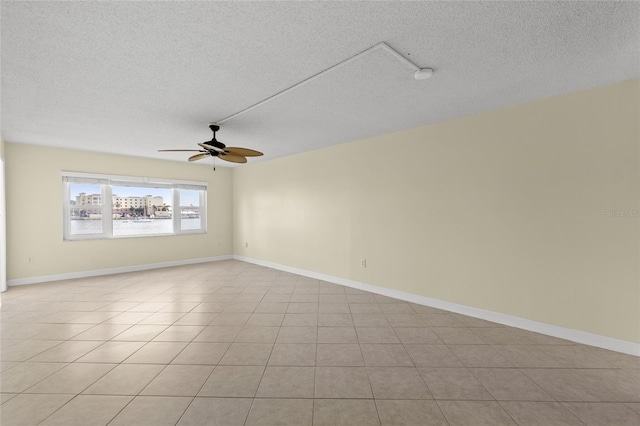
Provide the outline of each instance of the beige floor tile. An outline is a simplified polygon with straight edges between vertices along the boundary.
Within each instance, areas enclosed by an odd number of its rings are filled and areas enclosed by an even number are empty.
[[[377,304],[377,302],[373,294],[357,294],[347,293],[346,295],[347,299],[350,304]]]
[[[207,326],[192,340],[195,342],[225,342],[232,343],[243,328],[240,326]]]
[[[255,313],[279,314],[283,314],[287,311],[288,303],[263,302],[256,307]]]
[[[136,352],[122,362],[127,363],[133,363],[142,364],[146,363],[153,364],[168,364],[187,346],[187,342],[149,342]]]
[[[320,304],[330,304],[343,303],[347,303],[347,299],[345,294],[337,293],[335,294],[320,294],[318,300]]]
[[[214,365],[218,364],[225,353],[229,349],[230,343],[193,343],[189,343],[172,361],[172,364]]]
[[[374,313],[382,314],[383,312],[378,303],[349,303],[349,309],[352,314]]]
[[[1,418],[3,426],[19,426],[36,425],[45,419],[55,411],[57,410],[74,397],[74,395],[62,394],[21,394],[11,399],[2,405]]]
[[[494,400],[492,396],[472,374],[465,368],[444,368],[422,367],[418,370],[435,399],[450,400]]]
[[[171,426],[175,425],[186,410],[193,398],[185,397],[165,397],[143,396],[136,396],[113,420],[108,426],[152,425],[155,426]]]
[[[389,298],[388,303],[380,303],[380,307],[384,314],[388,314],[393,313],[414,314],[416,313],[409,303],[403,302],[398,303],[398,300]],[[376,300],[378,300],[379,295],[376,295]]]
[[[447,345],[480,345],[486,343],[471,330],[463,327],[431,327],[432,331]]]
[[[116,424],[245,424],[309,424],[313,408],[315,424],[378,424],[378,413],[383,424],[443,424],[443,414],[451,424],[515,424],[504,408],[523,424],[630,424],[640,423],[640,362],[637,358],[366,292],[232,260],[210,263],[12,288],[3,295],[0,330],[0,383],[3,411],[16,414],[16,406],[35,407],[34,420],[9,418],[10,423],[38,423],[45,415],[52,424],[106,424],[113,415],[119,416]],[[62,397],[59,405],[49,403],[37,404],[44,391]],[[71,364],[24,361],[31,359],[67,361],[83,355]],[[85,392],[58,410],[68,396]],[[119,415],[110,411],[130,402]],[[83,354],[86,343],[99,345]]]
[[[318,326],[321,327],[334,327],[332,326],[343,327],[341,326],[353,327],[354,325],[353,319],[351,313],[342,313],[334,314],[318,313]]]
[[[490,345],[449,345],[449,348],[462,363],[467,367],[491,367],[510,368],[514,366],[508,360],[503,357]]]
[[[187,313],[192,311],[196,307],[201,303],[198,301],[194,301],[180,300],[178,301],[173,301],[167,306],[161,309],[158,313]],[[197,295],[191,295],[190,299],[191,298],[198,299]]]
[[[601,396],[600,401],[607,402],[640,402],[640,369],[628,369],[624,370],[616,369],[572,369],[576,374],[589,383],[590,388]]]
[[[112,339],[115,341],[126,341],[147,342],[152,340],[162,332],[168,328],[164,325],[145,325],[137,324],[132,326]]]
[[[119,363],[123,361],[146,344],[143,342],[114,342],[110,341],[105,343],[78,359],[76,362],[103,363]]]
[[[72,319],[66,322],[71,323],[94,324],[99,324],[112,318],[118,315],[118,312],[88,312],[90,313],[85,313]]]
[[[120,395],[136,395],[163,370],[163,366],[158,365],[120,364],[88,388],[84,390],[83,394]]]
[[[209,398],[197,397],[193,401],[180,420],[177,425],[180,426],[200,426],[204,425],[219,426],[242,426],[245,422],[253,401],[251,398]]]
[[[276,367],[268,366],[265,371],[257,391],[256,397],[265,398],[313,398],[314,394],[314,381],[315,367]]]
[[[362,426],[370,426],[380,425],[380,422],[374,401],[371,399],[316,399],[314,403],[313,424],[325,426],[353,426],[357,425]]]
[[[420,315],[413,313],[386,313],[385,315],[390,324],[394,327],[426,327],[427,325],[424,319]]]
[[[183,312],[159,312],[151,315],[138,323],[144,325],[171,325],[177,321],[186,314]]]
[[[202,325],[173,325],[168,327],[164,331],[153,338],[153,342],[190,342],[206,328]]]
[[[561,364],[540,348],[532,345],[490,345],[497,353],[514,366],[520,368],[559,368]]]
[[[0,393],[0,405],[5,403],[5,402],[20,394],[14,393]],[[1,420],[1,415],[0,418]]]
[[[41,332],[32,337],[33,340],[68,340],[93,327],[89,324],[43,324],[43,328]]]
[[[141,395],[168,396],[193,396],[197,395],[202,386],[209,377],[214,368],[213,366],[197,365],[169,365],[156,376],[140,393]]]
[[[49,376],[68,365],[63,363],[22,363],[0,374],[0,392],[18,393],[22,392]]]
[[[262,300],[263,302],[276,303],[287,303],[290,301],[291,295],[290,293],[280,293],[274,292],[275,287],[274,287],[266,294]]]
[[[578,426],[583,424],[577,417],[559,403],[555,402],[502,402],[501,404],[511,417],[521,426],[547,425],[562,426]]]
[[[72,340],[91,340],[106,341],[111,339],[131,327],[131,325],[125,324],[99,324],[81,333],[74,336]]]
[[[101,364],[79,363],[72,363],[51,375],[25,391],[27,393],[58,393],[77,394],[82,392],[82,391],[116,367],[116,364]]]
[[[103,343],[99,341],[66,341],[28,360],[31,362],[72,362],[101,345]]]
[[[358,343],[358,339],[354,327],[318,327],[318,335],[317,339],[318,343]]]
[[[282,324],[284,317],[285,313],[253,313],[244,325],[248,327],[278,327]]]
[[[360,345],[356,344],[318,344],[316,362],[318,366],[364,366],[364,360],[360,349]]]
[[[309,294],[293,293],[291,296],[290,302],[293,303],[313,303],[317,305],[319,301],[319,295],[317,294]]]
[[[21,364],[21,362],[15,361],[3,361],[5,362],[0,362],[0,373],[4,372],[12,368]]]
[[[320,301],[318,311],[319,314],[350,314],[350,310],[349,306],[346,302],[340,303],[329,303]]]
[[[496,401],[438,401],[439,406],[450,426],[516,426],[516,424],[505,410]]]
[[[134,325],[145,319],[145,318],[153,314],[152,313],[146,312],[123,312],[107,320],[102,323],[103,325],[110,324],[117,324]]]
[[[238,334],[235,339],[235,342],[252,343],[274,343],[277,337],[280,327],[244,327]]]
[[[360,344],[364,360],[366,366],[408,366],[412,367],[415,365],[409,356],[403,345],[393,344]]]
[[[222,312],[249,313],[253,313],[258,306],[258,302],[238,302],[239,298],[234,301],[234,302],[229,304]]]
[[[255,399],[252,406],[245,425],[266,426],[280,426],[295,425],[297,426],[312,425],[313,415],[313,400],[309,399]]]
[[[163,302],[148,302],[144,302],[139,304],[135,306],[128,310],[128,312],[142,312],[155,313],[168,306],[170,304]]]
[[[304,327],[281,327],[277,338],[276,343],[317,343],[317,327]]]
[[[203,312],[190,312],[192,313],[187,313],[171,325],[180,326],[189,326],[187,325],[196,326],[205,326],[210,324],[217,316],[222,314],[215,313]]]
[[[405,345],[405,348],[412,360],[417,367],[463,367],[462,363],[457,358],[446,345]]]
[[[384,313],[376,314],[362,313],[364,314],[352,314],[353,323],[357,327],[390,327],[391,325],[388,321]]]
[[[316,366],[316,344],[276,344],[273,348],[268,363],[271,366]]]
[[[318,315],[314,313],[310,314],[301,313],[299,314],[295,314],[287,313],[284,317],[282,324],[282,326],[287,327],[305,326],[318,327]]]
[[[212,315],[215,317],[207,325],[223,325],[244,326],[252,315],[251,313],[237,312],[225,312],[217,314],[186,314],[189,315]]]
[[[363,344],[397,344],[401,343],[394,329],[390,327],[356,327],[357,336],[360,343]]]
[[[411,426],[419,425],[448,426],[447,422],[436,402],[423,400],[385,400],[377,399],[375,401],[382,426],[391,425],[398,426],[402,425]]]
[[[432,396],[416,368],[412,367],[367,367],[367,371],[375,399],[432,399]]]
[[[620,426],[635,426],[640,425],[640,414],[634,411],[626,405],[621,403],[563,403],[564,407],[570,411],[588,426],[609,426],[613,425]]]
[[[194,307],[191,312],[195,313],[197,312],[201,312],[218,313],[222,312],[227,305],[227,303],[217,302],[204,302],[206,303],[201,303]]]
[[[427,327],[395,327],[395,331],[400,340],[403,344],[441,344],[443,343],[431,329]]]
[[[373,398],[373,395],[365,367],[316,367],[315,390],[315,398]]]
[[[255,343],[232,343],[219,363],[221,365],[266,365],[272,350],[273,344]]]
[[[3,361],[25,361],[62,343],[62,341],[52,340],[22,340],[10,345],[2,345],[0,353],[0,359]]]
[[[496,400],[507,401],[551,401],[555,400],[551,396],[519,370],[506,368],[501,369],[497,368],[475,368],[469,370],[474,376],[492,395]]]
[[[318,304],[317,299],[315,303],[307,303],[295,302],[291,301],[288,306],[286,313],[289,314],[303,314],[318,313]]]
[[[199,392],[198,396],[223,397],[234,397],[238,398],[242,397],[253,398],[255,395],[263,375],[265,367],[261,366],[217,366]]]
[[[521,371],[530,378],[556,400],[560,401],[569,402],[575,401],[580,402],[598,401],[602,402],[604,396],[598,393],[597,388],[575,372],[568,369],[522,369]]]
[[[40,424],[51,426],[55,425],[64,426],[102,426],[108,423],[130,402],[133,397],[129,396],[93,395],[79,395],[50,416]]]

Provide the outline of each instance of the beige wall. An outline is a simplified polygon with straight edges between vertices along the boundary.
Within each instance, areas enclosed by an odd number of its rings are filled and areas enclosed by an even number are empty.
[[[219,167],[215,172],[208,166],[185,163],[102,154],[80,151],[55,149],[7,143],[5,147],[7,190],[7,275],[8,280],[192,259],[232,254],[232,172],[228,169]],[[133,176],[142,176],[208,182],[208,234],[84,241],[63,241],[63,220],[61,171],[68,171]],[[28,257],[33,257],[34,263],[28,263]]]
[[[409,130],[234,169],[234,254],[304,269],[633,342],[640,342],[640,217],[639,117],[640,81],[636,80]],[[630,212],[631,216],[611,217],[607,213]],[[360,266],[366,257],[367,268]]]

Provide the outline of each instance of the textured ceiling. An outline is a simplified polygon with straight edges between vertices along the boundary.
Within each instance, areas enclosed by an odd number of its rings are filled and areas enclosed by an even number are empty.
[[[217,138],[229,146],[243,146],[263,151],[266,156],[248,161],[255,162],[566,93],[640,77],[640,2],[107,2],[1,2],[1,129],[4,141],[184,161],[189,153],[157,153],[157,149],[190,149],[212,137],[207,123],[221,120],[383,41],[419,66],[436,70],[431,80],[415,81],[411,68],[387,51],[379,49],[327,72],[284,95],[223,123]]]

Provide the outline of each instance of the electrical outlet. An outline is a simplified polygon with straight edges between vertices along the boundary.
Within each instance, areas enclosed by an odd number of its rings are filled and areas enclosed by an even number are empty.
[[[367,262],[366,259],[363,259],[361,262],[361,266],[364,268],[368,267],[367,266]]]
[[[245,248],[248,248],[248,242],[245,242]]]
[[[28,256],[27,261],[30,264],[34,263],[35,259],[34,261],[34,256]]]

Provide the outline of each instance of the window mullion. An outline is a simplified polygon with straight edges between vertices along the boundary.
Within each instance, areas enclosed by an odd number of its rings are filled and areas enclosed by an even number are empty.
[[[102,201],[102,215],[103,235],[110,239],[113,235],[113,223],[112,190],[111,185],[105,184],[102,187],[103,198]]]
[[[178,234],[182,232],[181,225],[181,208],[179,204],[179,191],[175,186],[172,190],[172,216],[174,231],[175,234]]]

